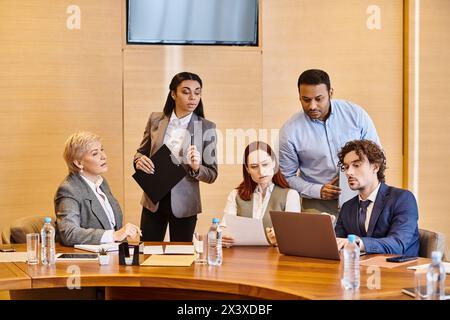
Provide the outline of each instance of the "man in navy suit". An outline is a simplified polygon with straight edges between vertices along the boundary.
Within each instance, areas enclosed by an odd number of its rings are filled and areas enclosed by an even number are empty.
[[[418,209],[415,197],[410,191],[389,186],[384,183],[385,179],[384,171],[386,167],[386,161],[384,153],[376,143],[368,140],[356,140],[347,142],[338,155],[340,168],[346,173],[350,189],[359,191],[359,195],[344,203],[341,209],[335,228],[338,246],[341,249],[346,243],[348,234],[356,234],[361,250],[371,254],[377,253],[400,254],[417,257],[419,249],[418,216]]]

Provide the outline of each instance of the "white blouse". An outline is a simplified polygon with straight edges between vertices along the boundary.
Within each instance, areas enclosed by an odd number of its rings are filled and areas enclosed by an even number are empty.
[[[267,189],[264,198],[262,197],[262,193],[258,185],[253,194],[253,212],[252,216],[256,219],[263,219],[265,212],[275,185],[272,183]],[[298,192],[292,189],[289,189],[286,199],[286,204],[285,211],[294,212],[301,212],[300,198]],[[238,196],[238,189],[233,189],[228,196],[226,205],[224,211],[224,215],[229,214],[233,215],[237,215],[237,206],[236,199]],[[224,226],[226,225],[224,219],[221,224]]]

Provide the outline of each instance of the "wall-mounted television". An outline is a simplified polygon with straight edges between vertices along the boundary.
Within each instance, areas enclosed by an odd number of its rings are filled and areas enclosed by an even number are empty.
[[[128,0],[127,11],[127,43],[132,44],[157,44],[210,45],[235,45],[258,46],[258,0]]]

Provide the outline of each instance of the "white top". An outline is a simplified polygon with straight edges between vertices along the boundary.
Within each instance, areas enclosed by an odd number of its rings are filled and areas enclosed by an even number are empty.
[[[253,194],[253,212],[252,217],[255,219],[263,219],[271,195],[275,185],[272,183],[267,189],[264,198],[262,196],[262,192],[258,185]],[[298,192],[292,189],[289,189],[286,199],[286,204],[285,211],[294,212],[301,212],[300,199]],[[238,196],[238,189],[233,189],[228,196],[226,205],[224,211],[224,215],[229,214],[233,215],[237,215],[237,206],[236,199]],[[222,221],[222,225],[225,226],[225,221]]]
[[[104,179],[100,176],[94,184],[92,181],[80,174],[80,175],[86,182],[92,190],[96,196],[105,212],[107,216],[111,226],[112,230],[107,230],[104,232],[100,241],[102,243],[109,243],[114,242],[113,238],[114,228],[116,224],[113,210],[111,206],[107,197],[100,188],[100,186]]]
[[[187,131],[187,128],[192,116],[192,113],[182,118],[178,118],[173,110],[165,133],[164,140],[164,144],[171,150],[172,154],[180,160],[179,157],[180,149],[182,148],[182,144]]]

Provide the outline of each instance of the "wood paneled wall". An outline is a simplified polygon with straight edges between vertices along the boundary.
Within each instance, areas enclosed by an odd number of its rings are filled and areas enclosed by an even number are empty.
[[[449,146],[450,136],[449,124],[450,120],[450,110],[447,104],[450,79],[450,21],[447,16],[450,11],[450,2],[445,0],[420,1],[419,15],[420,19],[420,27],[419,50],[420,54],[419,65],[419,128],[419,140],[413,142],[418,144],[419,152],[418,165],[419,174],[418,179],[419,190],[418,194],[420,214],[419,223],[421,227],[445,233],[447,237],[447,247],[450,248],[450,221],[448,212],[450,207],[450,203],[447,186],[450,179],[450,150]],[[449,260],[450,255],[446,254]]]
[[[292,114],[301,110],[297,88],[297,80],[301,72],[307,69],[316,68],[326,70],[330,76],[335,98],[350,100],[360,105],[368,112],[375,124],[388,159],[387,182],[393,185],[402,186],[402,107],[403,103],[402,82],[402,70],[403,4],[401,0],[392,1],[386,0],[376,2],[377,8],[372,8],[374,1],[358,0],[330,1],[267,0],[263,2],[263,121],[264,127],[280,127]],[[379,29],[368,28],[376,25],[377,20],[373,21],[378,16],[372,12],[379,8]]]
[[[28,1],[3,0],[0,4],[0,41],[1,45],[0,74],[0,144],[2,148],[0,155],[0,228],[19,217],[31,215],[47,215],[54,217],[53,199],[56,189],[68,172],[62,156],[64,142],[71,133],[80,130],[90,130],[103,136],[110,169],[107,175],[114,193],[119,200],[123,203],[122,97],[121,1],[103,0],[99,1],[77,0],[81,15],[80,29],[67,29],[67,21],[73,13],[67,10],[73,1],[32,0]]]
[[[0,228],[17,217],[35,214],[53,214],[53,194],[67,172],[61,156],[64,142],[68,135],[77,130],[90,130],[102,134],[109,159],[109,170],[107,177],[124,210],[125,220],[138,224],[141,210],[139,203],[141,192],[132,178],[132,157],[139,144],[147,119],[152,111],[161,111],[168,92],[169,81],[175,73],[186,70],[198,73],[204,81],[203,99],[207,118],[215,122],[225,142],[227,133],[235,139],[236,129],[278,129],[294,113],[300,110],[296,82],[300,73],[307,68],[321,68],[329,71],[336,97],[351,100],[365,108],[374,121],[388,157],[387,179],[391,185],[402,186],[403,138],[403,1],[380,0],[375,3],[367,0],[318,1],[300,0],[260,0],[260,43],[258,47],[188,46],[127,46],[125,39],[125,0],[67,1],[32,0],[23,2],[4,0],[0,9],[0,39],[2,46],[0,65],[0,139],[4,150],[0,156],[1,173]],[[443,105],[449,63],[442,56],[448,57],[448,21],[444,18],[449,6],[446,0],[439,0],[432,5],[423,4],[421,103],[420,203],[422,224],[432,229],[440,229],[450,235],[445,209],[444,181],[448,178],[448,169],[445,165],[446,154],[441,147],[448,140],[446,126],[449,117]],[[220,153],[219,178],[214,184],[201,186],[204,212],[199,218],[199,230],[205,231],[212,216],[221,216],[228,192],[241,181],[241,163],[227,163],[227,154],[241,161],[241,150],[227,148],[225,144]],[[72,3],[81,9],[81,29],[67,29],[67,20],[72,14],[66,10]],[[436,158],[442,158],[442,165],[434,163]],[[269,141],[274,138],[269,130]]]

